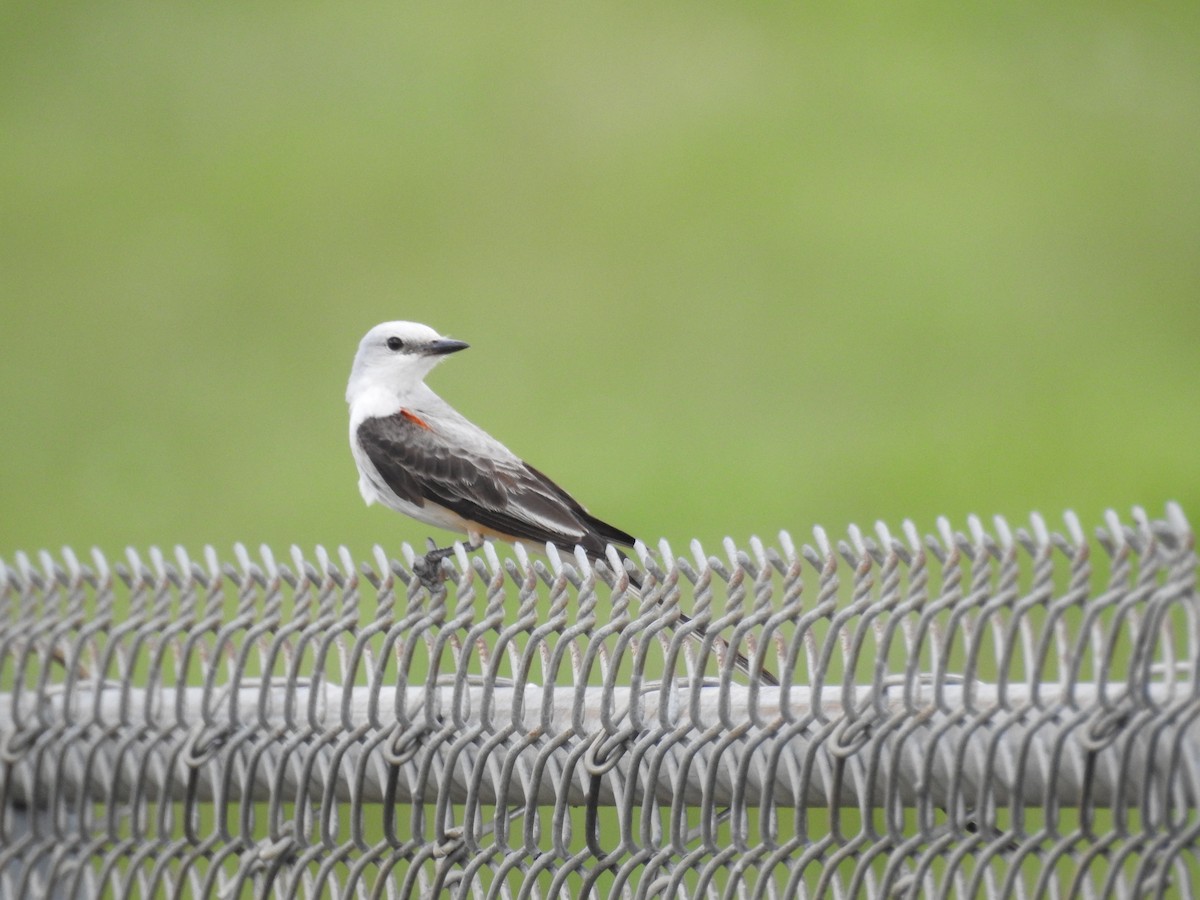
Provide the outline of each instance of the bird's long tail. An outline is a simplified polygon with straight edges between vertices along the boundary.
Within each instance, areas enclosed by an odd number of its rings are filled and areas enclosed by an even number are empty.
[[[751,662],[745,654],[738,652],[734,659],[734,666],[748,675],[757,675],[760,681],[767,686],[779,686],[779,680],[773,673],[764,668],[760,669],[755,673],[751,667]],[[694,638],[703,643],[707,637],[707,631],[703,626],[699,626],[691,633]],[[721,638],[716,638],[714,642],[720,644],[724,652],[728,653],[730,649],[728,642]],[[684,626],[692,622],[692,618],[680,613],[680,621]]]
[[[444,576],[441,570],[442,561],[456,551],[453,545],[445,548],[432,547],[423,557],[418,559],[414,567],[415,573],[432,589]],[[755,672],[748,657],[740,651],[734,657],[734,666],[749,676],[757,676],[762,683],[769,686],[779,686],[777,676],[764,668]],[[631,584],[641,597],[643,582],[640,571],[633,567],[625,567],[623,570],[629,578]],[[703,645],[708,639],[708,633],[704,626],[695,626],[690,633],[691,637]],[[712,641],[720,648],[719,655],[723,658],[729,654],[731,649],[727,641],[718,637]],[[473,537],[471,543],[465,546],[468,551],[473,551],[482,546],[482,539],[477,540]],[[613,548],[622,562],[632,557],[615,545]],[[687,626],[694,620],[685,614],[679,613],[680,625]],[[588,554],[595,561],[602,561],[611,565],[611,560],[593,552]],[[565,552],[573,552],[564,548]]]
[[[760,681],[767,686],[779,686],[779,679],[765,667],[755,672],[748,657],[741,652],[737,652],[734,658],[735,667],[746,674],[752,676],[756,674]],[[630,584],[640,593],[643,585],[640,571],[626,566],[624,570],[630,580]],[[704,626],[696,626],[690,635],[702,645],[708,638],[708,633]],[[727,641],[719,637],[714,639],[714,643],[718,645],[722,656],[726,655],[732,651]],[[686,626],[692,623],[694,619],[680,612],[679,618],[680,624]],[[630,555],[619,548],[614,547],[621,560],[631,559]]]

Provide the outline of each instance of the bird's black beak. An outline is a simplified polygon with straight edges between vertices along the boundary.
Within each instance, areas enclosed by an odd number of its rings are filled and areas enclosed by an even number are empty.
[[[430,355],[444,355],[460,351],[469,347],[469,344],[463,341],[445,338],[441,338],[430,342],[426,347],[426,352]]]

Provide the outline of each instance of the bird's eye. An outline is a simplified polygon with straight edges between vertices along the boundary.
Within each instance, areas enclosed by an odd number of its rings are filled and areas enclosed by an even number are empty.
[[[399,351],[404,348],[404,343],[402,339],[393,336],[387,339],[386,344],[389,350],[395,351]]]

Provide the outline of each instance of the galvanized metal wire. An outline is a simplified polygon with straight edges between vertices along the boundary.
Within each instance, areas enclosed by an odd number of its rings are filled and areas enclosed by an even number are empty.
[[[459,550],[444,585],[433,587],[412,576],[414,551],[357,562],[345,550],[219,555],[128,551],[120,562],[68,550],[0,560],[0,896],[706,897],[1195,896],[1200,886],[1200,652],[1194,535],[1177,506],[1159,520],[1109,515],[1090,541],[1072,514],[1055,533],[1035,514],[1024,527],[970,519],[962,532],[943,521],[924,538],[911,523],[833,542],[820,528],[803,547],[789,538],[677,555],[666,543],[628,563],[644,583],[638,592],[616,555],[605,566],[550,551],[546,561]]]

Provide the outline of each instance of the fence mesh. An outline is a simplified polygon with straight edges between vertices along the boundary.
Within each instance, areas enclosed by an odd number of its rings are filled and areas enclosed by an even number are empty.
[[[1018,528],[1001,519],[922,537],[911,524],[832,542],[821,529],[802,547],[789,538],[677,555],[666,543],[622,566],[550,553],[546,561],[459,551],[440,587],[413,577],[413,550],[360,562],[341,552],[232,554],[128,551],[121,562],[66,551],[0,560],[0,896],[698,897],[1193,896],[1199,883],[1200,675],[1194,534],[1174,505],[1161,520],[1109,515],[1090,541],[1072,514],[1054,534],[1037,515]]]

